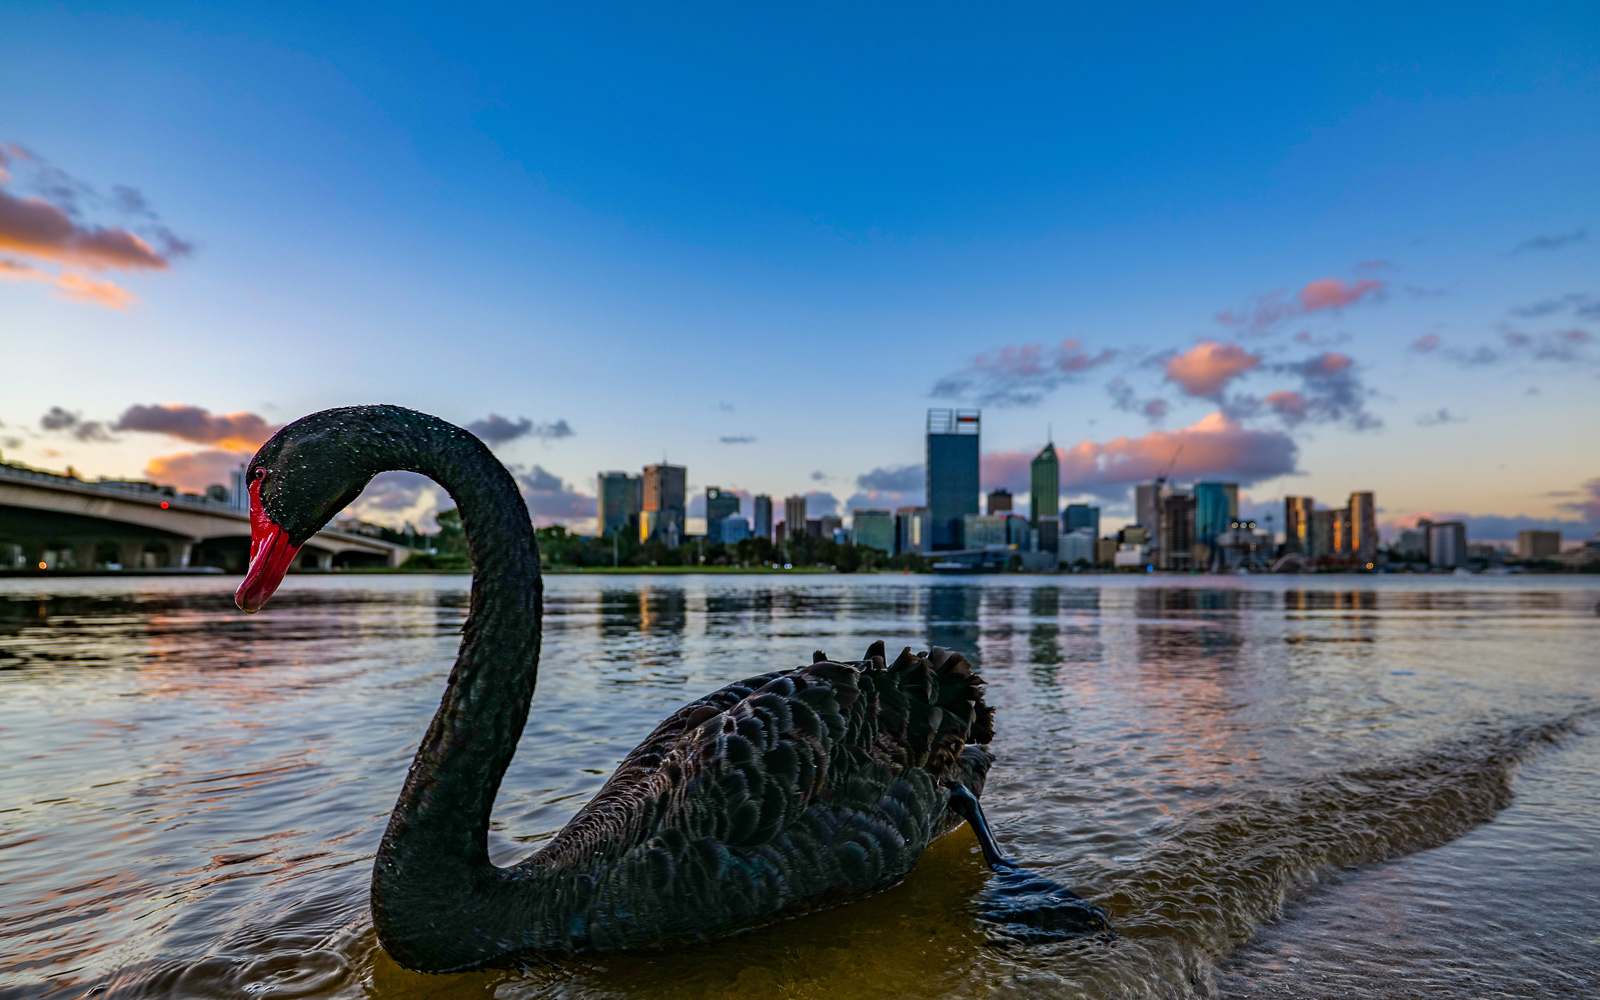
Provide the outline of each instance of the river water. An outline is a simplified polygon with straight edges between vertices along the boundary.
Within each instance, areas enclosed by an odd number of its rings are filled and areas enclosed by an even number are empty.
[[[933,578],[889,576],[555,577],[547,579],[547,638],[533,714],[497,804],[491,852],[506,864],[544,843],[595,790],[630,747],[673,708],[733,679],[809,661],[813,649],[853,659],[872,641],[960,649],[982,670],[997,716],[996,763],[983,801],[1006,851],[1107,908],[1122,934],[1115,940],[1020,946],[993,940],[972,913],[987,874],[965,829],[937,843],[905,884],[865,902],[716,943],[662,953],[599,956],[525,969],[430,977],[402,971],[377,946],[365,906],[370,862],[414,747],[437,703],[465,614],[464,576],[293,577],[259,616],[237,613],[226,578],[0,580],[0,997],[823,997],[1600,996],[1600,715],[1600,582],[1592,578]]]

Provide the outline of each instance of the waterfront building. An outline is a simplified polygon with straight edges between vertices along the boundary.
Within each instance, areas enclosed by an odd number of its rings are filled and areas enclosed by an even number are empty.
[[[843,526],[843,522],[840,517],[833,515],[825,515],[818,519],[818,538],[834,539],[836,534]]]
[[[930,510],[924,506],[903,506],[895,510],[895,554],[907,553],[924,554],[931,551]]]
[[[657,538],[669,546],[681,545],[684,535],[686,511],[686,467],[662,463],[644,467],[641,486],[643,518],[640,525],[641,542]]]
[[[602,537],[619,532],[632,533],[638,529],[639,514],[642,509],[642,485],[640,477],[617,471],[598,473],[597,504],[597,526]]]
[[[1066,566],[1076,566],[1081,562],[1087,566],[1091,566],[1095,563],[1097,555],[1096,546],[1097,540],[1094,534],[1084,528],[1063,533],[1059,548],[1059,564]]]
[[[1059,518],[1060,480],[1059,458],[1052,441],[1046,444],[1030,462],[1030,505],[1029,518],[1031,527],[1037,529],[1044,518]],[[1048,550],[1053,552],[1057,549],[1053,546]]]
[[[247,466],[241,463],[231,472],[230,503],[237,510],[249,511],[250,502],[247,478]]]
[[[1020,551],[1033,551],[1032,540],[1033,531],[1026,517],[1013,513],[1006,513],[1001,516],[1005,529],[1006,544]]]
[[[772,540],[774,527],[772,499],[770,495],[758,494],[753,499],[753,521],[751,530],[754,537]]]
[[[1350,509],[1346,507],[1331,512],[1331,526],[1332,534],[1327,555],[1331,557],[1341,558],[1348,557],[1352,552],[1352,524],[1350,518]]]
[[[1157,568],[1164,570],[1188,570],[1194,568],[1195,519],[1196,505],[1195,497],[1192,493],[1173,492],[1161,497],[1157,513],[1157,543],[1156,550]]]
[[[1429,562],[1431,566],[1439,568],[1453,568],[1463,566],[1467,559],[1467,540],[1465,526],[1463,522],[1436,522],[1429,525]]]
[[[1285,498],[1285,553],[1312,555],[1312,514],[1315,509],[1314,498],[1307,496],[1290,496]]]
[[[808,519],[805,523],[805,537],[814,542],[821,540],[823,536],[822,524],[822,520],[820,519]]]
[[[927,413],[926,436],[926,493],[931,521],[933,551],[962,548],[961,528],[965,515],[978,515],[980,432],[980,411],[974,410],[929,409]]]
[[[1402,529],[1398,533],[1394,548],[1402,557],[1412,561],[1427,561],[1428,541],[1427,522],[1420,522],[1416,528]]]
[[[1135,491],[1135,523],[1148,529],[1154,537],[1158,519],[1158,503],[1163,491],[1158,483],[1136,484]]]
[[[706,506],[706,536],[709,542],[719,540],[722,534],[721,527],[722,521],[728,517],[740,515],[741,501],[737,495],[715,486],[708,486],[706,490],[705,500]]]
[[[750,523],[741,515],[736,513],[720,519],[719,526],[719,534],[715,537],[725,545],[731,545],[750,537]]]
[[[991,516],[998,516],[1013,511],[1013,494],[1004,488],[1000,488],[990,492],[987,496],[987,513]]]
[[[1094,561],[1095,565],[1101,567],[1109,567],[1113,565],[1118,548],[1118,540],[1108,537],[1096,539],[1096,557]]]
[[[784,522],[787,526],[788,538],[799,538],[804,536],[806,532],[807,512],[807,498],[803,495],[793,495],[786,498],[785,503],[785,518]]]
[[[1003,547],[1007,544],[1006,537],[1006,527],[1002,518],[973,513],[964,515],[962,521],[962,536],[965,548],[972,549],[995,547]]]
[[[859,547],[871,547],[888,554],[895,552],[895,519],[893,513],[886,509],[857,508],[852,510],[851,540]]]
[[[1351,492],[1346,510],[1349,527],[1348,534],[1349,542],[1348,551],[1359,568],[1376,568],[1378,541],[1374,495],[1371,491]]]
[[[1324,509],[1313,509],[1311,516],[1308,548],[1303,554],[1314,559],[1325,558],[1334,552],[1333,548],[1336,511]]]
[[[1196,507],[1195,518],[1195,544],[1212,548],[1218,544],[1218,536],[1228,531],[1237,518],[1237,483],[1200,482],[1195,485],[1194,494]]]
[[[1031,532],[1031,546],[1033,551],[1058,554],[1061,532],[1059,518],[1052,516],[1043,516],[1038,519]]]
[[[1065,534],[1080,530],[1087,530],[1094,536],[1099,536],[1100,516],[1100,511],[1098,507],[1085,504],[1070,504],[1065,509],[1062,524],[1062,529]]]
[[[1525,530],[1518,533],[1516,552],[1520,559],[1548,559],[1553,558],[1560,553],[1562,537],[1561,531]]]

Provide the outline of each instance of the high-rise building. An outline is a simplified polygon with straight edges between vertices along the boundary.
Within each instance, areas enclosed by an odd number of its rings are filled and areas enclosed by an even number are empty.
[[[1157,568],[1165,570],[1187,570],[1193,568],[1196,502],[1194,494],[1173,492],[1162,497],[1157,514]]]
[[[906,506],[895,509],[895,522],[896,538],[894,551],[898,554],[908,553],[923,554],[931,551],[930,513],[928,508],[923,506]]]
[[[1519,532],[1516,551],[1520,559],[1543,559],[1552,558],[1560,553],[1562,536],[1560,531],[1526,530]]]
[[[1349,553],[1359,568],[1376,568],[1378,540],[1373,492],[1363,491],[1350,493],[1347,509],[1349,524]]]
[[[803,495],[793,495],[785,499],[785,523],[787,527],[787,533],[790,538],[800,538],[806,535],[807,510],[807,498]]]
[[[817,519],[818,533],[814,536],[826,539],[833,539],[843,525],[842,519],[834,515],[825,515]]]
[[[978,549],[990,547],[1002,547],[1007,544],[1005,521],[1000,517],[972,513],[963,516],[962,533],[964,547],[970,549]]]
[[[1464,522],[1433,522],[1429,527],[1429,564],[1435,567],[1450,568],[1463,566],[1467,558],[1467,539]]]
[[[1043,518],[1059,519],[1060,483],[1059,459],[1052,441],[1046,444],[1030,462],[1030,504],[1029,515],[1030,525],[1037,530]]]
[[[990,492],[987,496],[987,514],[991,516],[997,516],[1013,511],[1013,494],[1004,488],[1000,488]]]
[[[1014,513],[1001,514],[1005,527],[1006,545],[1014,547],[1020,551],[1032,551],[1032,531],[1027,518],[1021,516]]]
[[[853,543],[858,546],[875,548],[887,554],[895,552],[895,521],[892,512],[886,509],[870,509],[858,508],[852,510],[852,524],[851,533]]]
[[[1065,532],[1060,540],[1059,565],[1075,566],[1081,563],[1090,567],[1095,563],[1097,554],[1096,544],[1097,540],[1094,534],[1085,529],[1080,529]]]
[[[929,409],[927,413],[926,436],[926,492],[931,519],[933,551],[962,548],[961,528],[964,515],[979,513],[979,476],[980,412],[975,410]]]
[[[1162,487],[1155,483],[1135,485],[1135,523],[1149,529],[1153,539],[1156,531],[1159,500],[1162,494]]]
[[[1313,509],[1311,513],[1308,549],[1303,553],[1310,558],[1319,559],[1326,558],[1334,553],[1335,527],[1338,512],[1325,509]]]
[[[758,494],[753,499],[753,515],[752,534],[756,537],[772,540],[774,526],[773,517],[772,498],[765,494]]]
[[[1285,498],[1285,553],[1311,555],[1312,516],[1315,506],[1313,498],[1308,496],[1290,496]]]
[[[1232,523],[1237,520],[1237,483],[1201,482],[1195,485],[1194,496],[1196,505],[1195,522],[1195,544],[1209,547],[1216,547],[1218,537],[1229,530]]]
[[[1337,558],[1346,558],[1352,554],[1353,535],[1350,509],[1346,507],[1331,512],[1332,517],[1331,522],[1332,535],[1328,555]]]
[[[751,536],[749,522],[741,515],[736,513],[721,519],[719,523],[719,534],[716,538],[726,545],[732,545]]]
[[[1065,507],[1062,529],[1065,534],[1080,530],[1088,530],[1092,535],[1099,537],[1100,511],[1098,507],[1085,504],[1072,504]]]
[[[684,467],[663,463],[646,466],[643,471],[641,489],[642,503],[641,540],[658,539],[670,546],[681,544],[684,533],[686,506],[686,471]]]
[[[1416,528],[1402,529],[1398,532],[1394,549],[1401,557],[1410,560],[1425,560],[1428,549],[1428,534],[1426,525],[1419,524]]]
[[[618,532],[631,533],[637,530],[642,501],[641,478],[621,472],[614,471],[598,473],[597,506],[597,526],[602,537]]]
[[[1059,553],[1059,543],[1061,535],[1061,525],[1059,517],[1049,516],[1040,516],[1032,530],[1033,550],[1039,552]]]
[[[727,517],[739,515],[741,502],[737,495],[715,486],[708,486],[706,490],[706,537],[709,542],[720,541],[722,534],[722,521]]]

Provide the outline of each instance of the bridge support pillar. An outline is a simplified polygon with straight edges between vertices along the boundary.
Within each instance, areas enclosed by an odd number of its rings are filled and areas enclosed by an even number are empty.
[[[74,557],[77,571],[91,571],[95,569],[98,555],[98,543],[84,543],[74,547]]]
[[[168,560],[167,567],[188,567],[194,542],[189,539],[177,539],[167,541]]]
[[[319,550],[314,553],[318,570],[325,571],[332,571],[333,553]]]
[[[142,569],[144,546],[143,542],[118,542],[118,561],[124,571],[129,571]]]

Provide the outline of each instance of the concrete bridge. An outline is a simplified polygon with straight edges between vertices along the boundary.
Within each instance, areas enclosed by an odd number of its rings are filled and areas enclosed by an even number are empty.
[[[11,566],[25,569],[174,568],[205,566],[242,573],[248,559],[250,528],[248,512],[225,500],[182,494],[173,488],[126,481],[85,482],[80,479],[0,464],[0,567]],[[323,530],[306,542],[296,568],[325,570],[340,566],[399,566],[415,550],[385,540],[349,531]]]

